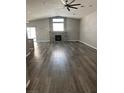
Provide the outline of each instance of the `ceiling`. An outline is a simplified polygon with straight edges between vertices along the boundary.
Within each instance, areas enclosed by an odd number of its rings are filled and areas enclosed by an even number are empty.
[[[70,9],[72,10],[70,12],[66,10],[68,9],[66,9],[61,1],[62,0],[27,0],[26,3],[27,12],[26,10],[27,21],[38,19],[47,18],[47,17],[60,16],[74,18],[80,18],[84,16],[89,14],[90,13],[94,11],[96,11],[97,7],[97,0],[77,0],[73,3],[80,3],[85,7],[78,6],[78,7],[77,11],[76,9]]]

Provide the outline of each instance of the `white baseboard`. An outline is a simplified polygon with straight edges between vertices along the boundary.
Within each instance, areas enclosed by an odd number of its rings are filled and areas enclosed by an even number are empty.
[[[68,40],[66,41],[76,42],[80,40],[78,40]]]
[[[28,80],[28,82],[26,84],[26,88],[29,86],[30,82],[30,80]]]
[[[50,42],[50,40],[42,40],[40,41],[35,41],[39,43],[42,42]],[[80,40],[66,40],[69,41],[76,42]]]
[[[86,43],[79,40],[79,42],[84,44],[92,48],[97,50],[97,48],[91,45]]]

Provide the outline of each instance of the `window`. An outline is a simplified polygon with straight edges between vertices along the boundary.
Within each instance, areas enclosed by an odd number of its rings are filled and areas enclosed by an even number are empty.
[[[27,31],[28,39],[36,39],[35,27],[27,27]]]
[[[52,23],[53,21],[53,31],[57,31],[60,32],[64,31],[64,18],[53,18]]]

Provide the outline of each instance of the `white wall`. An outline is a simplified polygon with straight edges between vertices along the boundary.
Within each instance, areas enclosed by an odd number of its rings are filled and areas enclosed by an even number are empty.
[[[48,18],[46,19],[41,19],[32,21],[28,23],[27,22],[27,27],[32,27],[30,26],[35,27],[36,27],[36,41],[39,42],[48,42],[50,40],[49,37],[49,30],[50,32],[49,23],[49,19]]]
[[[83,42],[88,45],[92,47],[97,48],[97,12],[96,11],[82,18],[80,22],[80,41]]]
[[[66,18],[66,28],[65,28],[67,32],[67,39],[70,40],[79,40],[79,36],[80,26],[80,19],[78,19]]]
[[[50,26],[49,22],[49,18],[45,18],[47,19],[42,19],[31,21],[28,23],[27,22],[27,27],[36,27],[36,38],[37,42],[45,42],[50,41],[49,31],[51,30],[52,22]],[[79,36],[80,26],[80,20],[78,19],[66,18],[65,21],[65,31],[67,31],[67,40],[79,40]]]

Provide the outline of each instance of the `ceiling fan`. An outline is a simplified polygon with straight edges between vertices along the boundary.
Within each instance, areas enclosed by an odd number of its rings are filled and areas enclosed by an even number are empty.
[[[70,10],[70,8],[77,9],[78,9],[78,8],[74,6],[78,6],[82,4],[74,4],[72,3],[76,1],[74,0],[73,0],[70,2],[67,0],[63,1],[65,0],[61,0],[64,5],[67,9],[69,12]]]

